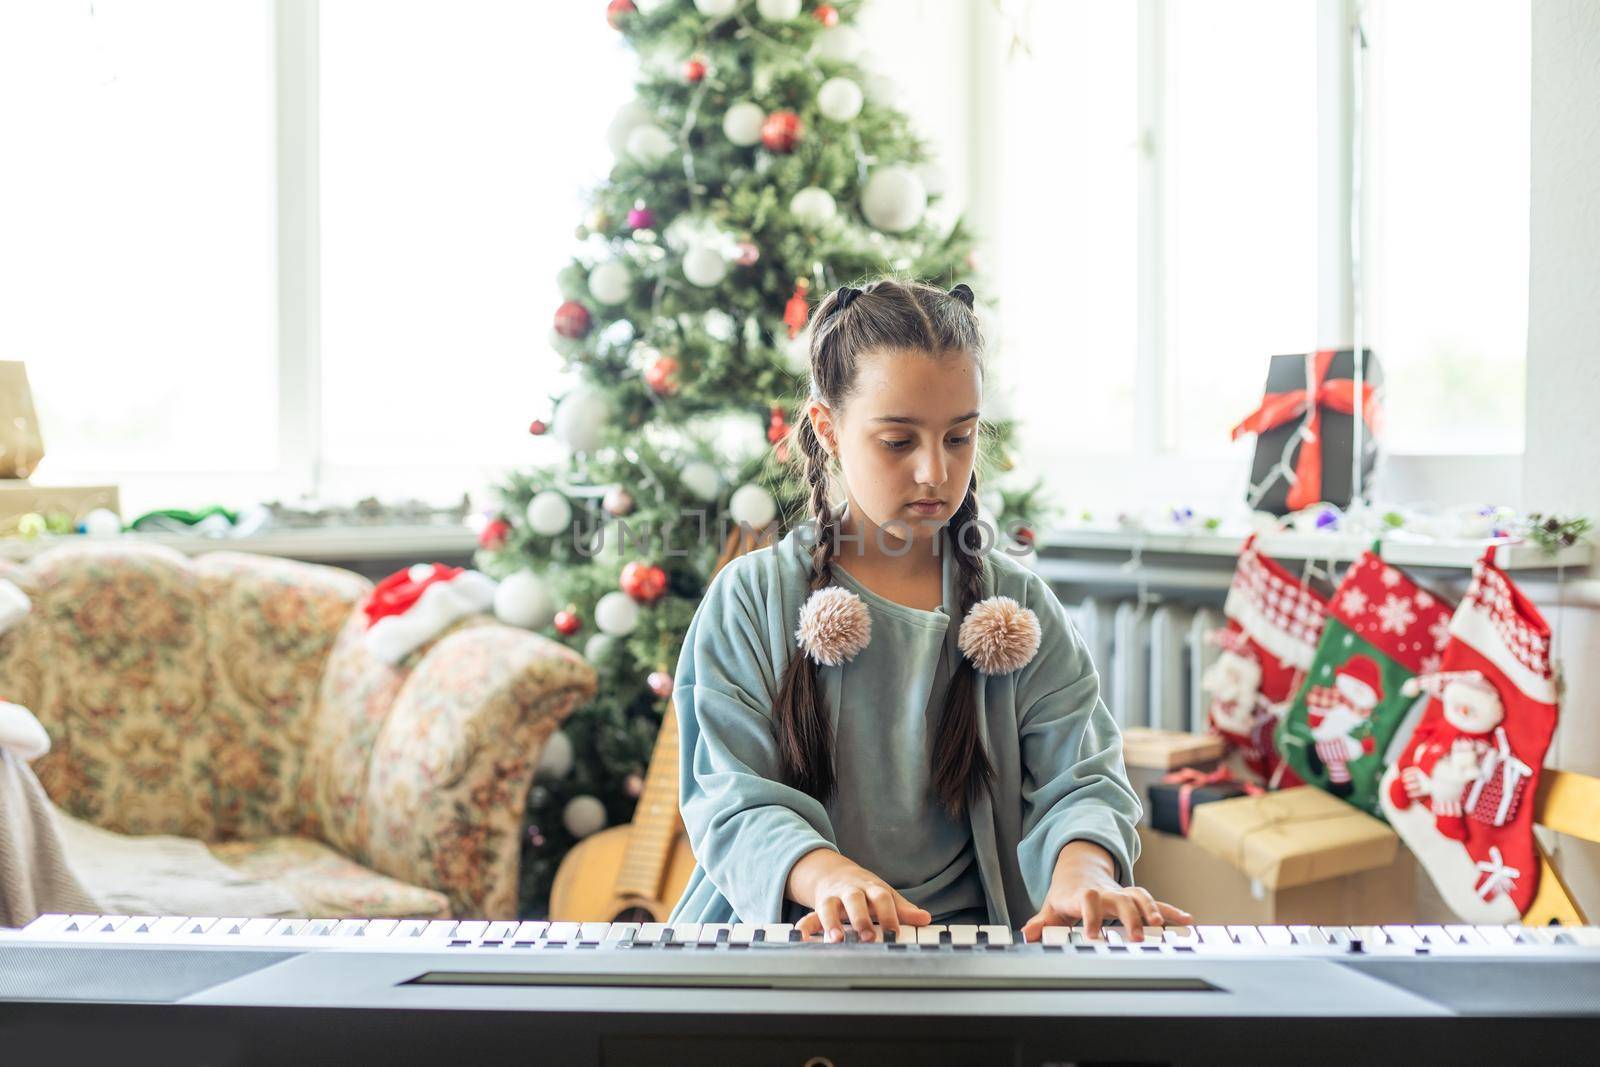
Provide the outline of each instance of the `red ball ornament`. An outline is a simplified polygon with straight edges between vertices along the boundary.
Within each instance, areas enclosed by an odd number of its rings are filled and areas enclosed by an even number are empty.
[[[839,14],[835,6],[824,4],[818,6],[812,14],[822,26],[830,28],[838,24]]]
[[[607,11],[606,15],[608,23],[614,30],[620,30],[623,18],[627,15],[634,13],[636,9],[631,0],[610,0],[607,6]]]
[[[648,685],[655,695],[662,698],[670,697],[673,691],[674,679],[672,675],[662,670],[652,671],[648,678]]]
[[[707,67],[704,61],[698,57],[693,57],[684,64],[683,72],[685,79],[688,83],[695,84],[703,80],[707,71]]]
[[[582,627],[582,620],[575,611],[569,609],[558,612],[554,618],[554,626],[558,633],[564,636],[572,636]]]
[[[535,436],[543,436],[548,430],[548,426],[543,420],[535,419],[529,424],[529,434]]]
[[[1033,530],[1025,526],[1017,528],[1013,535],[1016,541],[1024,545],[1032,546],[1035,540],[1035,535]]]
[[[768,150],[777,153],[787,153],[792,151],[803,133],[803,125],[798,115],[788,110],[780,110],[772,113],[767,117],[761,129],[762,142]]]
[[[652,211],[640,202],[628,212],[627,225],[632,230],[648,229],[654,226],[656,220]]]
[[[796,288],[786,304],[783,319],[789,330],[789,336],[792,340],[805,328],[809,315],[809,306],[807,296],[810,284],[808,278],[797,278]]]
[[[629,596],[639,602],[648,604],[658,600],[666,591],[668,579],[664,569],[656,565],[635,561],[627,564],[621,572],[619,586]]]
[[[769,425],[767,432],[767,436],[770,443],[776,444],[786,438],[790,429],[786,421],[782,406],[776,404],[771,407]]]
[[[675,377],[679,367],[678,361],[670,356],[661,356],[651,362],[644,372],[645,380],[652,390],[659,395],[674,395],[678,390],[679,384]]]
[[[587,308],[577,301],[569,300],[559,306],[554,316],[554,328],[559,335],[571,339],[581,339],[589,333],[592,325],[592,318]]]
[[[480,532],[478,540],[480,547],[490,550],[497,550],[503,547],[507,541],[512,530],[511,524],[503,518],[495,518],[486,524]]]

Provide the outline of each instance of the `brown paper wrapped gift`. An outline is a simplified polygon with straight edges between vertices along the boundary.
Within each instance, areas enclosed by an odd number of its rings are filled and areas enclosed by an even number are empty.
[[[1195,767],[1205,771],[1216,767],[1224,752],[1222,738],[1211,734],[1197,734],[1141,727],[1131,727],[1123,730],[1123,755],[1129,781],[1141,802],[1141,825],[1149,825],[1149,788],[1170,771],[1182,767]]]
[[[1391,864],[1398,849],[1398,835],[1385,823],[1314,787],[1302,786],[1286,790],[1213,802],[1194,809],[1189,839],[1203,849],[1230,862],[1246,876],[1268,888],[1291,888]]]
[[[119,492],[117,486],[39,486],[26,481],[0,481],[0,533],[13,528],[18,517],[31,513],[41,514],[66,513],[74,523],[83,521],[89,512],[98,508],[104,508],[120,514]]]
[[[0,478],[28,478],[45,453],[24,364],[16,361],[0,361]]]

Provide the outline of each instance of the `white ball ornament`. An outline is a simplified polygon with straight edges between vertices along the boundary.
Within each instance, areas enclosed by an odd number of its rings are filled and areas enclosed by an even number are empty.
[[[682,268],[685,278],[696,286],[707,288],[720,284],[727,276],[727,264],[721,254],[715,249],[707,245],[698,245],[688,250],[683,259]]]
[[[620,262],[613,260],[598,264],[588,275],[588,287],[595,300],[607,305],[617,305],[623,303],[628,297],[632,288],[632,276],[627,266]]]
[[[628,135],[626,143],[627,154],[632,158],[642,163],[651,164],[659,161],[672,153],[676,147],[670,135],[660,127],[652,123],[635,127]]]
[[[574,749],[570,739],[562,730],[556,730],[547,738],[536,768],[536,777],[547,780],[555,780],[563,778],[571,771],[574,761]]]
[[[654,116],[650,110],[637,101],[631,101],[620,108],[608,126],[605,136],[609,147],[615,156],[622,157],[627,151],[628,138],[634,129],[642,125],[653,122]]]
[[[799,191],[791,198],[790,211],[801,224],[809,228],[820,227],[835,217],[837,210],[836,202],[832,195],[820,187],[810,186]]]
[[[574,389],[562,398],[556,410],[553,421],[553,431],[556,437],[574,451],[587,452],[595,450],[600,443],[604,426],[610,415],[610,406],[604,394],[590,386],[584,385]]]
[[[626,593],[619,590],[603,595],[596,604],[594,612],[595,622],[600,631],[613,637],[625,637],[636,628],[639,620],[640,608],[638,603]]]
[[[734,144],[742,146],[753,146],[761,140],[761,130],[766,118],[766,113],[760,106],[748,101],[741,101],[730,106],[724,116],[722,125],[725,136]]]
[[[857,83],[847,77],[835,76],[826,80],[819,89],[817,98],[818,108],[825,117],[838,122],[847,122],[857,117],[862,109],[864,98],[863,91]]]
[[[104,508],[97,508],[90,511],[84,518],[84,533],[91,537],[114,537],[122,534],[123,526],[120,516],[114,511]]]
[[[912,228],[921,220],[927,205],[927,194],[920,178],[909,168],[897,164],[877,169],[869,179],[861,194],[861,205],[863,214],[871,225],[880,230],[891,233],[902,233]]]
[[[757,10],[764,19],[771,21],[791,21],[800,15],[801,8],[801,0],[757,0]]]
[[[499,582],[494,595],[493,606],[496,617],[507,625],[536,630],[551,625],[556,609],[554,602],[543,580],[530,570],[520,570]]]
[[[777,516],[777,504],[771,494],[762,487],[754,484],[746,484],[733,493],[729,505],[729,511],[734,521],[746,524],[757,530],[765,529]]]
[[[553,536],[568,530],[572,517],[571,504],[563,494],[554,490],[546,490],[538,493],[531,499],[526,511],[527,523],[535,532],[545,536]]]
[[[837,25],[820,31],[810,51],[814,59],[840,62],[851,62],[861,54],[863,46],[861,37],[854,28],[844,25]]]
[[[584,656],[591,663],[597,663],[609,654],[615,645],[615,639],[606,633],[597,633],[590,636],[584,647]]]
[[[698,499],[708,502],[715,500],[719,494],[721,486],[721,476],[715,467],[703,461],[695,460],[685,465],[680,474],[681,481]]]
[[[601,801],[590,795],[581,795],[570,800],[563,810],[562,818],[565,828],[576,838],[584,838],[604,828],[607,823],[606,811]]]

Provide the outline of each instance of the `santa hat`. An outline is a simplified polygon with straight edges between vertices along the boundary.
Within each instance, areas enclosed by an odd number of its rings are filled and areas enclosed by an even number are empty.
[[[1367,709],[1374,708],[1383,697],[1379,668],[1371,658],[1364,655],[1355,655],[1335,670],[1335,689],[1355,706]]]
[[[1493,686],[1481,672],[1476,670],[1448,671],[1417,675],[1406,680],[1402,687],[1402,694],[1409,696],[1416,696],[1422,693],[1442,699],[1446,688],[1452,684],[1462,684],[1490,695],[1497,695]]]
[[[437,637],[461,618],[491,609],[497,583],[480,572],[437,564],[419,564],[388,576],[377,585],[363,608],[369,622],[365,638],[369,652],[384,663],[395,664],[416,649]]]

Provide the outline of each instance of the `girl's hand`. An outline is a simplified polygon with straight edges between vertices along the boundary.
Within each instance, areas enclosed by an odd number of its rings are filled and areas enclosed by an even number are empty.
[[[863,941],[874,941],[873,920],[886,930],[898,931],[902,923],[915,926],[927,925],[932,915],[912,903],[877,876],[830,849],[819,848],[803,856],[791,869],[787,890],[789,898],[813,909],[796,926],[804,936],[825,933],[828,942],[842,941],[846,922],[853,927]]]
[[[1062,849],[1043,908],[1022,927],[1024,941],[1038,941],[1046,925],[1069,925],[1082,920],[1085,936],[1100,938],[1103,921],[1109,918],[1119,918],[1130,940],[1143,941],[1143,927],[1193,923],[1193,916],[1175,906],[1159,902],[1143,887],[1122,887],[1113,876],[1114,862],[1106,850],[1088,841],[1072,841]]]

